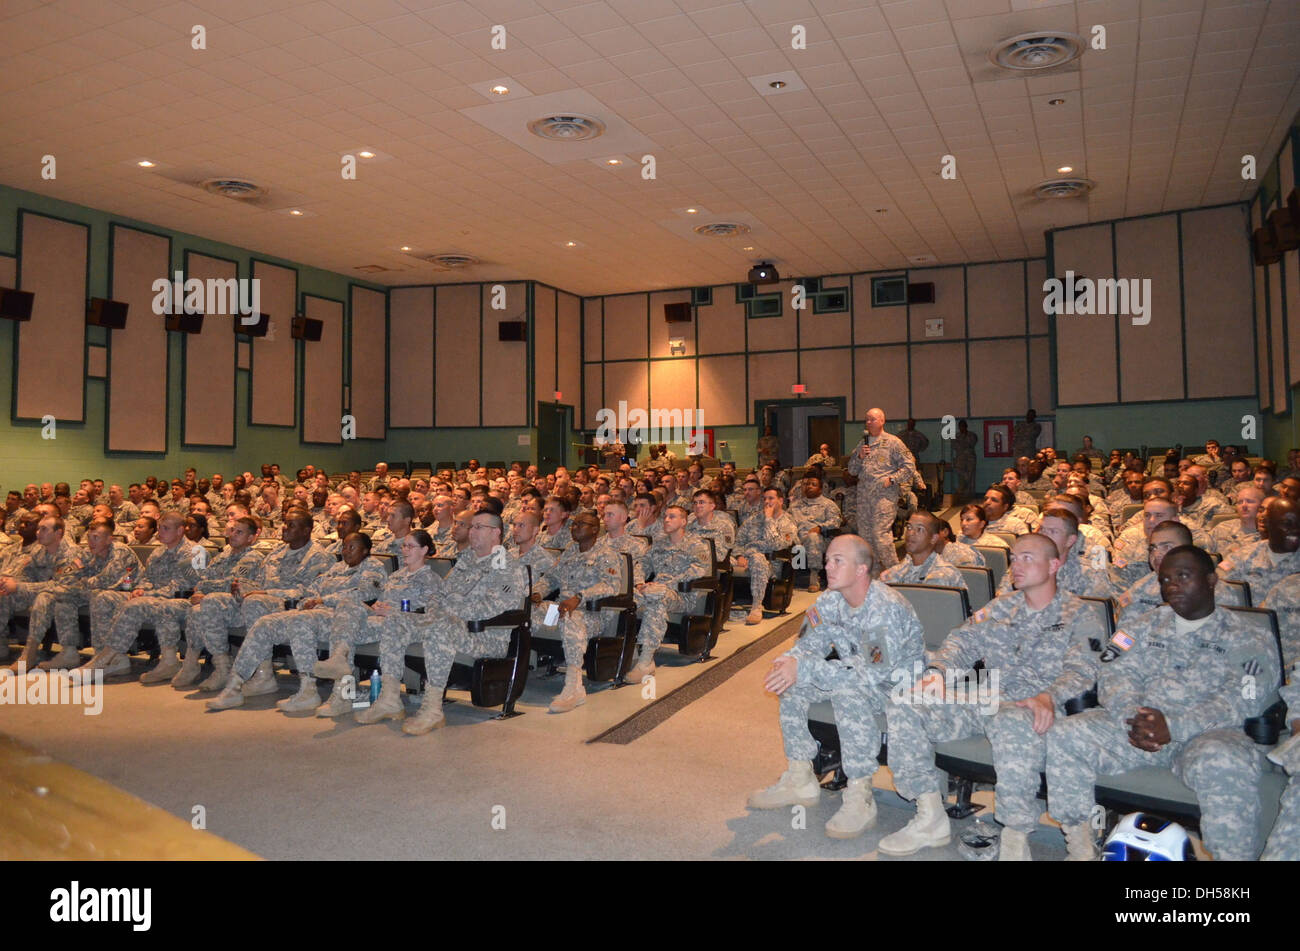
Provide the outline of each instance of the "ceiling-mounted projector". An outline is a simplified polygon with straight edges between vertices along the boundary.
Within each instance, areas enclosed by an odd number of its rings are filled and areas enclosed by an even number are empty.
[[[751,268],[748,275],[748,282],[754,284],[769,284],[779,282],[780,278],[777,269],[769,263],[764,262],[757,265]]]

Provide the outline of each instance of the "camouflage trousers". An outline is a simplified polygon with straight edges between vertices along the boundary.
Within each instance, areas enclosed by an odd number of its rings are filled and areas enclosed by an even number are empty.
[[[1279,813],[1260,860],[1268,861],[1300,861],[1300,780],[1293,776],[1283,792]]]
[[[1251,739],[1240,729],[1211,730],[1185,742],[1171,742],[1154,753],[1141,750],[1129,744],[1127,728],[1104,710],[1090,710],[1055,724],[1048,734],[1047,776],[1050,814],[1065,826],[1088,820],[1094,803],[1094,785],[1098,774],[1113,774],[1144,767],[1167,767],[1195,793],[1201,809],[1202,840],[1218,860],[1253,861],[1258,855],[1259,784],[1264,760]]]
[[[689,603],[683,594],[664,586],[651,583],[645,590],[635,593],[635,601],[641,621],[638,641],[642,646],[642,656],[652,656],[664,639],[670,613],[683,613],[689,610]]]
[[[346,604],[337,609],[330,635],[331,648],[337,644],[346,644],[346,655],[350,664],[354,659],[357,645],[377,643],[380,647],[380,669],[386,674],[400,677],[404,670],[404,656],[407,645],[418,640],[417,625],[423,616],[412,612],[394,612],[385,616],[366,612],[366,617],[357,623],[359,616],[358,605]],[[391,666],[384,666],[383,651],[386,642],[396,653],[388,659]]]
[[[430,689],[441,690],[446,685],[458,651],[476,657],[505,657],[509,649],[511,631],[507,628],[492,628],[479,632],[469,632],[465,621],[444,611],[430,609],[428,613],[405,615],[412,621],[384,629],[381,641],[381,671],[386,675],[403,670],[405,652],[408,644],[418,640],[423,649],[426,678]]]
[[[893,528],[898,512],[897,492],[885,493],[859,494],[856,511],[858,532],[872,550],[876,565],[874,575],[898,563],[893,533]]]
[[[862,688],[856,685],[828,691],[802,680],[784,691],[779,699],[779,719],[785,753],[788,759],[811,760],[817,755],[818,745],[808,729],[809,707],[815,702],[829,701],[833,708],[840,744],[842,768],[849,779],[861,779],[873,776],[878,767],[877,759],[881,743],[881,727]]]
[[[805,529],[798,532],[799,541],[805,548],[808,569],[815,572],[821,570],[824,564],[824,555],[827,544],[826,540],[821,531],[815,532]]]
[[[38,596],[49,583],[28,583],[20,582],[14,592],[9,595],[0,595],[0,629],[7,629],[8,622],[16,614],[31,611]]]
[[[741,576],[748,575],[753,607],[761,607],[765,597],[771,574],[771,564],[765,552],[746,551],[740,554],[747,559],[748,567],[741,572]]]
[[[187,639],[202,646],[213,656],[229,653],[229,627],[241,627],[250,628],[263,616],[284,610],[284,599],[266,595],[253,595],[241,601],[230,593],[220,592],[205,595],[198,606],[192,607],[186,622]]]
[[[150,626],[154,628],[162,652],[175,651],[190,606],[187,600],[145,595],[131,599],[128,592],[114,591],[100,591],[92,594],[90,600],[92,643],[96,650],[108,647],[121,652],[128,651],[143,627]]]
[[[889,763],[899,795],[913,800],[928,792],[943,792],[945,775],[934,765],[933,743],[986,735],[991,744],[997,779],[995,790],[995,816],[1003,825],[1028,833],[1036,827],[1043,809],[1036,801],[1046,754],[1045,738],[1032,731],[1032,716],[1026,709],[1005,705],[989,716],[989,707],[966,703],[891,702],[887,708]]]
[[[52,588],[38,593],[29,610],[29,630],[28,639],[42,640],[52,622],[56,625],[59,642],[65,648],[76,650],[80,645],[78,610],[80,606],[89,604],[87,594],[73,590]]]
[[[562,642],[566,666],[581,667],[585,657],[588,641],[601,635],[604,629],[605,615],[603,611],[587,612],[580,607],[576,610],[560,616],[558,625],[548,626],[542,624],[547,610],[543,606],[536,606],[532,612],[532,625],[537,637],[554,638],[558,635]]]
[[[310,676],[317,657],[316,649],[318,641],[322,642],[328,637],[334,612],[330,607],[308,610],[279,611],[262,616],[251,625],[234,662],[233,670],[243,681],[251,678],[259,665],[272,657],[274,647],[279,644],[289,644],[296,670],[303,676]]]

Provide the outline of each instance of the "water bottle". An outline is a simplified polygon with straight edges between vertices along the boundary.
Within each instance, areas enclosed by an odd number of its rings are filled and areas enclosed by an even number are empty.
[[[120,589],[128,592],[133,589],[133,570],[129,569],[120,583]]]
[[[377,669],[373,669],[370,678],[370,693],[369,700],[372,705],[376,703],[381,691],[381,673]]]

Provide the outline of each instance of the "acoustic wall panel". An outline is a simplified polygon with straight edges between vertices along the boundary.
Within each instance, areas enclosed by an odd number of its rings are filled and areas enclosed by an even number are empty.
[[[588,298],[583,301],[583,358],[587,361],[600,361],[604,359],[603,346],[603,331],[602,298]]]
[[[527,365],[528,345],[527,341],[500,341],[498,327],[499,321],[524,321],[527,316],[527,285],[522,282],[505,283],[505,310],[492,310],[492,303],[494,299],[493,284],[481,284],[485,330],[483,334],[483,365],[489,369],[482,382],[483,426],[527,426],[528,418]]]
[[[7,287],[15,287],[17,283],[17,258],[7,255],[0,255],[0,286]]]
[[[1043,285],[1047,278],[1046,259],[1039,258],[1025,261],[1026,281],[1026,307],[1028,323],[1028,333],[1032,335],[1049,334],[1049,321],[1043,305],[1044,299]]]
[[[964,268],[958,267],[916,270],[909,272],[908,279],[910,283],[934,283],[934,304],[914,304],[908,307],[912,341],[924,341],[936,338],[927,338],[927,321],[938,318],[943,318],[942,337],[948,339],[961,339],[966,337]]]
[[[343,330],[343,302],[310,295],[304,295],[304,313],[306,318],[322,321],[321,341],[303,341],[303,401],[301,439],[307,443],[338,444],[342,442]]]
[[[1289,395],[1287,357],[1288,343],[1285,329],[1282,281],[1282,267],[1280,262],[1264,268],[1268,290],[1270,331],[1272,339],[1270,351],[1271,363],[1272,393],[1271,403],[1275,413],[1282,414],[1289,411]]]
[[[1238,205],[1181,214],[1182,232],[1186,366],[1188,396],[1193,399],[1256,395],[1256,377],[1252,301],[1252,267],[1245,239],[1247,225],[1246,210]],[[1260,346],[1264,351],[1266,341],[1261,337]]]
[[[169,279],[171,245],[170,238],[113,224],[111,228],[112,246],[109,297],[128,304],[127,324],[121,329],[107,331],[109,349],[105,451],[164,453],[168,450],[168,348],[164,317],[153,314],[154,280]]]
[[[581,419],[575,419],[575,428],[582,430],[593,429],[598,426],[597,412],[607,405],[604,400],[603,383],[603,375],[604,365],[600,363],[586,363],[584,367],[584,393]]]
[[[1129,280],[1130,294],[1135,287],[1141,295],[1149,285],[1151,299],[1144,302],[1148,309],[1145,315],[1131,314],[1117,316],[1120,344],[1121,392],[1124,402],[1166,400],[1181,400],[1184,396],[1182,308],[1178,243],[1178,216],[1172,214],[1117,222],[1114,226],[1118,277]],[[1167,353],[1168,359],[1149,359],[1154,352]],[[1130,297],[1128,310],[1135,311],[1134,302]],[[1151,321],[1145,324],[1133,324],[1135,319]],[[1101,318],[1092,318],[1101,327]]]
[[[389,308],[389,428],[433,428],[434,384],[434,288],[430,287],[391,288]]]
[[[836,346],[847,346],[851,345],[852,323],[853,319],[851,310],[841,313],[815,314],[813,299],[809,299],[804,309],[797,312],[799,323],[799,344],[801,348]],[[845,288],[845,293],[850,294],[851,280],[847,275],[823,277],[820,284],[823,289]]]
[[[633,359],[645,359],[648,355],[648,295],[643,293],[605,297],[604,312],[605,335],[604,340],[605,360]]]
[[[212,313],[205,312],[201,334],[183,334],[182,443],[187,446],[209,446],[233,448],[235,444],[235,337],[231,323],[238,318],[227,291],[224,301],[210,299]],[[191,279],[226,282],[239,278],[237,262],[190,252],[185,255],[185,276],[187,283]]]
[[[907,340],[907,309],[905,305],[874,307],[872,295],[872,280],[875,278],[906,275],[868,274],[853,277],[854,342],[858,344],[869,344],[903,342]]]
[[[1027,409],[1025,403],[1029,390],[1027,354],[1024,338],[992,341],[971,341],[969,345],[970,381],[970,416],[975,417],[1022,417]]]
[[[852,401],[852,351],[848,348],[837,349],[806,351],[800,352],[799,365],[799,381],[807,386],[807,394],[811,397],[844,397],[846,409]]]
[[[557,374],[558,388],[563,394],[563,403],[579,407],[582,373],[580,345],[581,337],[580,298],[560,291],[557,295],[557,332],[559,344]]]
[[[1270,376],[1270,349],[1275,345],[1270,336],[1267,294],[1266,268],[1255,266],[1251,268],[1254,293],[1256,326],[1256,365],[1258,396],[1261,408],[1266,410],[1270,408],[1272,390]],[[1260,227],[1261,217],[1258,201],[1251,203],[1251,232]]]
[[[751,409],[756,400],[773,399],[788,399],[792,397],[791,386],[795,381],[798,373],[796,355],[795,351],[769,352],[757,355],[751,353],[747,358],[748,364],[748,405]]]
[[[12,418],[38,421],[48,414],[61,422],[84,422],[85,399],[85,311],[87,295],[87,269],[90,227],[26,211],[19,211],[19,288],[35,293],[31,321],[15,323]]]
[[[1063,315],[1055,318],[1058,398],[1062,406],[1099,403],[1115,403],[1118,399],[1117,360],[1114,317]],[[1052,236],[1054,277],[1064,281],[1069,270],[1076,277],[1093,279],[1114,277],[1111,224],[1107,223],[1055,232]]]
[[[387,383],[385,317],[386,297],[384,293],[362,287],[351,286],[351,336],[350,413],[356,420],[355,436],[362,439],[384,439],[386,434],[385,411],[385,394]]]
[[[698,338],[699,352],[703,354],[714,353],[733,353],[745,351],[745,308],[743,303],[736,301],[734,285],[729,284],[712,287],[712,304],[697,308]]]
[[[695,336],[695,321],[669,323],[665,320],[664,305],[672,303],[690,303],[691,293],[688,289],[670,292],[652,293],[650,297],[650,346],[649,355],[653,358],[670,357],[670,338],[680,337],[685,347],[685,355],[694,356],[696,351]]]
[[[629,412],[634,409],[649,410],[648,381],[648,363],[639,361],[618,363],[606,363],[605,368],[605,406],[617,412],[620,401],[626,401]]]
[[[699,405],[696,390],[696,367],[694,358],[683,358],[674,360],[656,360],[650,362],[650,408],[667,411],[692,409],[692,420]],[[712,425],[706,414],[706,425]]]
[[[557,330],[556,292],[551,288],[535,285],[534,293],[533,322],[534,399],[538,402],[553,402],[557,385],[557,364],[556,360]]]
[[[912,383],[910,415],[917,418],[940,418],[946,415],[957,417],[968,415],[967,394],[967,372],[964,342],[932,343],[911,347],[911,377]],[[998,372],[998,368],[992,368],[992,372]]]
[[[1020,336],[1026,332],[1026,302],[1024,261],[972,265],[966,269],[966,286],[969,329],[969,337]]]
[[[752,318],[747,320],[748,348],[750,352],[794,349],[797,345],[797,324],[791,304],[792,300],[791,292],[793,281],[783,281],[773,285],[760,285],[758,291],[763,294],[777,293],[781,295],[781,313],[780,317]]]
[[[439,286],[436,290],[436,349],[435,362],[437,377],[435,397],[435,419],[438,427],[476,427],[480,425],[480,284]]]
[[[854,350],[854,371],[855,385],[853,419],[862,421],[871,408],[880,407],[888,418],[906,418],[908,414],[909,376],[907,346],[889,346],[885,347],[859,347]]]
[[[251,424],[290,427],[296,426],[297,419],[295,370],[297,349],[291,333],[291,323],[297,309],[297,270],[255,260],[251,262],[252,278],[259,280],[260,309],[270,317],[267,336],[252,339],[249,416]]]
[[[698,376],[699,406],[705,416],[706,427],[744,425],[749,422],[749,405],[746,400],[745,371],[746,356],[741,355],[702,357],[698,360]]]

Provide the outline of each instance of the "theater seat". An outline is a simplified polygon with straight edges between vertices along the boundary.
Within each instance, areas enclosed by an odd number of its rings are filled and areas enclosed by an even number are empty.
[[[993,573],[994,590],[996,591],[1009,567],[1009,555],[1007,550],[998,546],[983,546],[977,545],[973,548],[984,557],[986,565]]]
[[[970,566],[959,566],[958,570],[966,583],[972,612],[977,611],[990,601],[995,595],[996,589],[994,583],[992,570],[986,567]]]
[[[678,591],[684,594],[689,609],[684,613],[669,613],[664,643],[674,643],[682,654],[692,656],[702,662],[711,658],[710,650],[717,640],[713,635],[714,619],[720,597],[713,539],[704,538],[710,554],[710,572],[707,576],[678,584]]]
[[[588,678],[594,682],[612,681],[619,686],[623,674],[631,667],[639,626],[632,591],[633,564],[631,554],[623,553],[619,558],[621,569],[620,593],[606,597],[586,600],[582,610],[602,613],[604,617],[601,635],[588,640],[583,666]],[[532,629],[531,648],[536,653],[538,665],[548,664],[553,674],[556,663],[564,663],[563,645],[561,637],[542,637],[538,629]]]

